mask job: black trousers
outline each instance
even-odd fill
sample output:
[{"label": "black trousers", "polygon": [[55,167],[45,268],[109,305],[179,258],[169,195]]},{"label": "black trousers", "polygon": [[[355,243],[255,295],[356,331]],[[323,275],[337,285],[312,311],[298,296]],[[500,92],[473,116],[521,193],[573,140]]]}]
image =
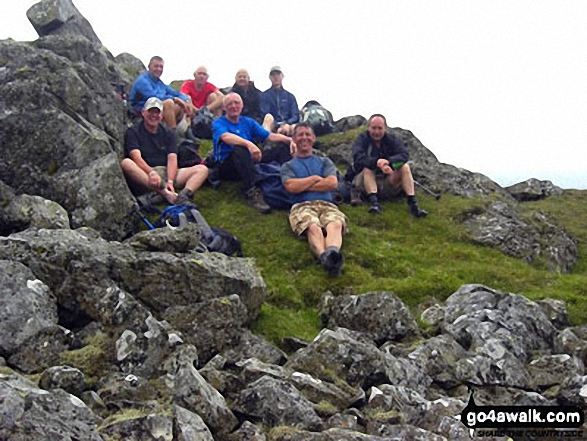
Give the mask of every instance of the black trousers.
[{"label": "black trousers", "polygon": [[250,152],[246,147],[240,146],[235,146],[227,158],[220,164],[219,168],[220,180],[238,181],[242,181],[242,190],[244,192],[257,185],[260,178],[254,166],[254,162]]}]

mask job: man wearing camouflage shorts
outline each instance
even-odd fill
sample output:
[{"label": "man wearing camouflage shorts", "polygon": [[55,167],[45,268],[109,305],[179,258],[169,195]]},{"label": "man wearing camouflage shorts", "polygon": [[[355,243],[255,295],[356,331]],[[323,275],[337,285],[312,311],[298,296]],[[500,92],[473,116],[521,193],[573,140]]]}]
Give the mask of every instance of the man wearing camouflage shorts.
[{"label": "man wearing camouflage shorts", "polygon": [[342,236],[345,231],[347,222],[346,216],[332,202],[332,191],[336,189],[338,185],[335,166],[329,158],[313,155],[313,146],[316,138],[311,127],[306,123],[300,123],[294,128],[293,139],[296,147],[293,159],[283,165],[281,171],[281,179],[287,191],[293,195],[294,204],[291,209],[289,219],[292,230],[299,236],[306,236],[312,252],[317,258],[321,266],[333,277],[340,275],[344,261],[344,257],[340,250],[342,243]]}]

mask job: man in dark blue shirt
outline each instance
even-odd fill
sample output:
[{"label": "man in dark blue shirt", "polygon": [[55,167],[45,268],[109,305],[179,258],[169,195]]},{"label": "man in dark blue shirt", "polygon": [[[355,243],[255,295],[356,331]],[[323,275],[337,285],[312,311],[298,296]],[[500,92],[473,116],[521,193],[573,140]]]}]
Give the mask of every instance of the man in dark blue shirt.
[{"label": "man in dark blue shirt", "polygon": [[290,210],[289,222],[292,229],[298,236],[306,236],[311,250],[325,270],[332,276],[339,276],[345,259],[340,250],[342,243],[342,236],[347,224],[346,217],[332,201],[332,191],[336,189],[338,185],[335,166],[328,157],[318,156],[313,156],[313,148],[316,138],[310,125],[306,123],[298,123],[294,129],[293,138],[295,145],[294,158],[282,166],[281,173],[282,181],[287,191],[293,194],[295,203]]},{"label": "man in dark blue shirt", "polygon": [[294,95],[283,88],[282,84],[283,76],[280,66],[275,66],[271,68],[269,77],[272,84],[271,88],[261,93],[260,98],[260,108],[263,115],[269,114],[273,116],[272,128],[281,133],[290,136],[293,131],[293,127],[299,120],[299,111],[296,99]]}]

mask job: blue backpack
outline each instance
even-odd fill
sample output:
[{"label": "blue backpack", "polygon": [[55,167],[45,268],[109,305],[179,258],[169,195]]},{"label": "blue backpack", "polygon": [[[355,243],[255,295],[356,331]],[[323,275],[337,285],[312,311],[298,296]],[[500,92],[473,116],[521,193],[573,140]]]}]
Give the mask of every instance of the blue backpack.
[{"label": "blue backpack", "polygon": [[271,207],[275,209],[289,209],[293,204],[293,199],[291,194],[287,192],[281,181],[281,165],[277,162],[271,162],[267,163],[259,163],[254,165],[261,178],[259,185],[266,203]]},{"label": "blue backpack", "polygon": [[181,227],[189,223],[195,223],[201,228],[202,234],[202,242],[210,252],[219,252],[229,256],[243,257],[242,245],[239,239],[231,233],[221,228],[215,227],[210,227],[197,208],[196,204],[188,203],[177,205],[170,205],[163,210],[152,227],[157,228],[168,226],[177,227]]}]

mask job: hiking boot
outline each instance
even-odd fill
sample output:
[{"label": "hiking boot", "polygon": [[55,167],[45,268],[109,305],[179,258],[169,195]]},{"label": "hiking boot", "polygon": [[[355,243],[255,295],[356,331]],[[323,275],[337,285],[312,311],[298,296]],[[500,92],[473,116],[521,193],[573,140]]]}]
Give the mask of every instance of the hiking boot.
[{"label": "hiking boot", "polygon": [[379,202],[375,202],[370,206],[368,211],[371,213],[378,214],[380,214],[382,211],[381,204],[380,206]]},{"label": "hiking boot", "polygon": [[414,200],[413,202],[408,204],[408,212],[413,216],[417,218],[421,218],[427,216],[428,212],[424,210],[419,207],[417,202]]},{"label": "hiking boot", "polygon": [[333,250],[328,250],[319,255],[319,261],[321,265],[328,273],[329,277],[336,277],[340,276],[342,268],[344,264],[344,258],[343,254],[339,251]]},{"label": "hiking boot", "polygon": [[351,204],[352,206],[356,206],[361,205],[363,201],[362,198],[361,191],[359,188],[355,187],[351,187],[351,194],[350,192]]},{"label": "hiking boot", "polygon": [[181,191],[178,196],[175,202],[175,205],[181,205],[186,203],[191,202],[191,198],[193,195],[186,191]]},{"label": "hiking boot", "polygon": [[252,187],[246,192],[246,196],[249,201],[249,204],[262,214],[267,214],[271,212],[271,208],[265,201],[262,194],[261,190],[257,187]]}]

